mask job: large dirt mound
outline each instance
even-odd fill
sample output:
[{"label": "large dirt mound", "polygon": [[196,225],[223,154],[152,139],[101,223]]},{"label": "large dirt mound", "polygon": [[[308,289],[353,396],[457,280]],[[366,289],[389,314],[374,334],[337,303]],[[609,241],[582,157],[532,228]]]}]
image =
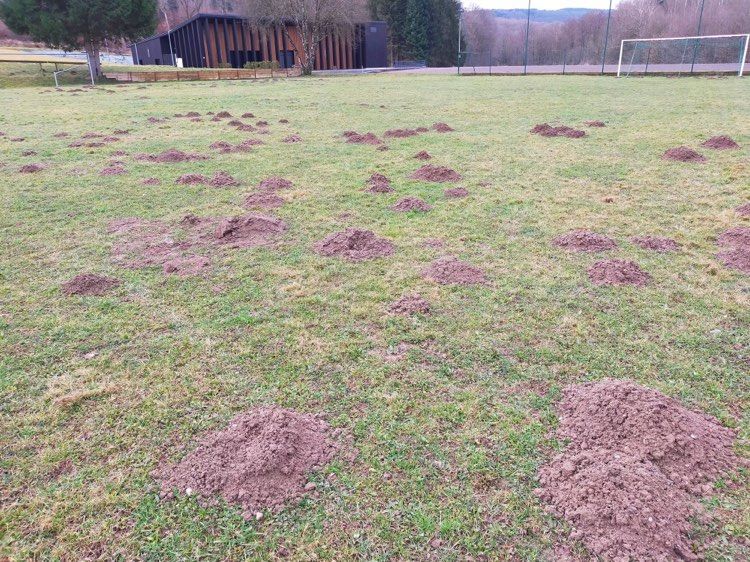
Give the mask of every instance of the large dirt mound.
[{"label": "large dirt mound", "polygon": [[739,145],[730,137],[725,135],[721,135],[712,137],[701,143],[701,146],[712,149],[720,150],[733,149],[740,149]]},{"label": "large dirt mound", "polygon": [[267,192],[263,192],[259,193],[254,193],[247,196],[242,204],[247,208],[253,208],[272,209],[280,207],[285,203],[285,199],[273,193]]},{"label": "large dirt mound", "polygon": [[120,281],[115,278],[94,274],[87,273],[78,275],[63,284],[61,288],[64,295],[78,295],[101,296],[120,285]]},{"label": "large dirt mound", "polygon": [[716,243],[724,249],[716,255],[725,267],[750,275],[750,228],[742,227],[733,227],[720,235]]},{"label": "large dirt mound", "polygon": [[461,180],[461,175],[449,168],[442,166],[427,164],[418,169],[409,176],[412,179],[439,183],[448,182],[455,182]]},{"label": "large dirt mound", "polygon": [[563,125],[561,126],[553,126],[547,123],[536,124],[532,129],[531,133],[540,135],[544,137],[559,137],[561,136],[569,138],[580,138],[586,136],[586,131],[578,130],[568,126]]},{"label": "large dirt mound", "polygon": [[416,197],[408,196],[398,200],[395,204],[390,207],[394,212],[426,212],[431,210],[433,207],[423,200]]},{"label": "large dirt mound", "polygon": [[136,156],[136,159],[154,163],[167,163],[190,162],[195,161],[206,160],[209,158],[203,155],[192,153],[188,153],[175,149],[169,149],[157,154],[140,154]]},{"label": "large dirt mound", "polygon": [[616,242],[607,236],[599,234],[583,229],[578,229],[559,236],[553,239],[553,244],[568,251],[581,252],[599,252],[613,249],[617,247]]},{"label": "large dirt mound", "polygon": [[631,238],[632,242],[643,249],[664,253],[678,251],[681,246],[674,240],[667,237],[645,236],[639,236]]},{"label": "large dirt mound", "polygon": [[424,299],[420,294],[410,294],[402,297],[396,301],[390,304],[388,309],[391,313],[396,314],[410,315],[419,313],[426,314],[430,312],[431,307],[429,302]]},{"label": "large dirt mound", "polygon": [[655,391],[630,382],[607,379],[600,382],[571,386],[564,389],[557,434],[560,439],[570,440],[568,447],[539,470],[541,488],[536,492],[553,513],[565,518],[573,528],[571,538],[580,540],[596,555],[609,560],[695,560],[687,534],[691,527],[689,518],[697,512],[697,498],[710,494],[714,480],[741,464],[732,449],[734,432],[722,426],[713,417],[688,410],[675,400]]},{"label": "large dirt mound", "polygon": [[619,286],[624,285],[643,286],[647,284],[651,277],[647,272],[643,271],[637,263],[629,260],[615,259],[595,262],[588,270],[589,279],[596,285],[610,285]]},{"label": "large dirt mound", "polygon": [[435,259],[428,267],[422,271],[422,276],[440,284],[458,284],[462,285],[481,284],[486,283],[486,275],[481,269],[451,256]]},{"label": "large dirt mound", "polygon": [[309,474],[324,467],[333,459],[339,448],[327,423],[317,417],[273,406],[257,408],[235,417],[225,429],[210,433],[202,439],[198,447],[178,463],[155,471],[155,475],[160,481],[163,494],[168,498],[175,492],[188,495],[197,494],[209,501],[221,498],[243,509],[243,516],[249,519],[264,509],[280,509],[285,503],[303,495],[306,490],[315,489],[308,481]]},{"label": "large dirt mound", "polygon": [[706,161],[705,157],[691,148],[684,146],[669,149],[663,154],[662,159],[683,162],[692,162],[697,163]]},{"label": "large dirt mound", "polygon": [[314,250],[318,253],[325,256],[340,256],[350,261],[363,261],[387,256],[393,254],[395,247],[389,239],[379,237],[371,231],[357,228],[347,228],[346,230],[332,233],[314,245]]},{"label": "large dirt mound", "polygon": [[222,244],[228,244],[233,247],[252,247],[265,244],[288,229],[285,222],[275,217],[255,214],[250,214],[243,216],[221,219],[215,230],[215,236],[217,241]]},{"label": "large dirt mound", "polygon": [[390,184],[389,178],[382,174],[378,173],[373,173],[367,182],[367,191],[373,193],[389,193],[394,191]]}]

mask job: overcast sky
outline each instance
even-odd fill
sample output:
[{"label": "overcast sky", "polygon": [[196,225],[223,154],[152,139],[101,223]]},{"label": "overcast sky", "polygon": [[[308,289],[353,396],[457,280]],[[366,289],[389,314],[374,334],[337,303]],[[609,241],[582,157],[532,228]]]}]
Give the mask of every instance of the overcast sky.
[{"label": "overcast sky", "polygon": [[[609,0],[531,0],[532,8],[541,9],[582,8],[595,8],[604,9],[608,8]],[[476,5],[483,8],[509,9],[514,8],[527,8],[528,4],[528,0],[463,0],[463,5],[467,8]],[[620,0],[613,0],[613,6],[616,6]]]}]

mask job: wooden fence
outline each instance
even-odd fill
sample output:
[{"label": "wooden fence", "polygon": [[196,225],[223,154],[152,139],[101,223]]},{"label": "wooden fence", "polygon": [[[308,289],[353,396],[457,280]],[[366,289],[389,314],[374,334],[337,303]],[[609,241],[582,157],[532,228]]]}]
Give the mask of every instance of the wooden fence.
[{"label": "wooden fence", "polygon": [[298,76],[302,73],[298,67],[289,69],[215,69],[195,70],[149,71],[117,72],[104,72],[107,78],[123,82],[147,82],[180,81],[225,80],[240,80],[277,78]]}]

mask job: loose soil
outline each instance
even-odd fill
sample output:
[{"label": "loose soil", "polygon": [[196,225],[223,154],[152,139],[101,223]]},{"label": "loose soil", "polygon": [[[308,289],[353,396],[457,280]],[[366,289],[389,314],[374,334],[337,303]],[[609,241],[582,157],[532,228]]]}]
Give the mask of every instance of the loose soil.
[{"label": "loose soil", "polygon": [[597,128],[601,128],[606,126],[604,122],[595,120],[593,121],[586,121],[585,124],[589,127]]},{"label": "loose soil", "polygon": [[719,150],[736,149],[740,148],[738,144],[731,137],[724,135],[719,136],[714,136],[700,144],[702,147]]},{"label": "loose soil", "polygon": [[201,174],[184,174],[177,178],[176,184],[181,185],[204,185],[208,183],[209,179],[205,176]]},{"label": "loose soil", "polygon": [[302,137],[296,134],[292,134],[284,138],[282,141],[283,142],[288,144],[293,143],[297,143],[302,142]]},{"label": "loose soil", "polygon": [[157,154],[142,154],[136,155],[136,159],[138,160],[156,163],[168,163],[189,162],[207,160],[209,156],[193,153],[188,153],[175,149],[169,149]]},{"label": "loose soil", "polygon": [[161,185],[161,180],[158,178],[157,178],[152,177],[144,179],[141,183],[142,185],[149,186],[156,186]]},{"label": "loose soil", "polygon": [[695,163],[704,162],[707,160],[704,156],[690,148],[685,146],[678,147],[669,149],[663,154],[662,159],[683,162],[690,162]]},{"label": "loose soil", "polygon": [[241,183],[228,173],[224,171],[217,171],[214,175],[209,182],[210,186],[219,188],[226,187],[233,187],[241,185]]},{"label": "loose soil", "polygon": [[115,278],[94,274],[87,273],[78,275],[66,282],[61,287],[63,294],[68,295],[102,296],[114,288],[120,285],[120,281]]},{"label": "loose soil", "polygon": [[121,165],[114,165],[101,169],[99,176],[111,176],[127,174],[127,170]]},{"label": "loose soil", "polygon": [[750,247],[750,228],[746,227],[733,227],[723,232],[717,239],[717,244],[722,247]]},{"label": "loose soil", "polygon": [[276,176],[272,176],[261,181],[258,186],[259,189],[264,190],[273,191],[292,188],[293,184],[292,182],[284,178]]},{"label": "loose soil", "polygon": [[367,191],[373,193],[389,193],[395,190],[391,187],[389,178],[379,173],[373,173],[367,182]]},{"label": "loose soil", "polygon": [[750,202],[741,205],[735,208],[735,211],[739,216],[744,217],[750,217]]},{"label": "loose soil", "polygon": [[204,270],[210,266],[210,260],[203,256],[188,256],[186,257],[179,257],[166,261],[163,265],[163,272],[168,275],[175,275],[183,277],[199,275]]},{"label": "loose soil", "polygon": [[195,449],[178,463],[157,470],[154,475],[160,482],[163,496],[170,499],[175,492],[187,495],[197,494],[205,501],[211,503],[220,498],[241,508],[245,518],[251,519],[264,510],[279,510],[287,503],[316,488],[308,480],[310,474],[321,469],[331,462],[339,449],[335,436],[326,422],[318,417],[273,406],[264,406],[255,408],[232,419],[227,428],[207,434]]},{"label": "loose soil", "polygon": [[428,152],[423,150],[415,154],[414,158],[420,160],[430,160],[432,157]]},{"label": "loose soil", "polygon": [[677,401],[658,392],[627,381],[607,380],[565,387],[559,409],[560,419],[557,435],[559,439],[569,441],[567,448],[542,467],[539,473],[541,488],[536,492],[551,512],[566,519],[573,529],[571,538],[582,542],[594,555],[610,560],[697,560],[690,543],[691,518],[701,512],[697,500],[711,494],[713,481],[739,466],[741,462],[732,451],[734,432],[722,426],[713,417],[686,409]]},{"label": "loose soil", "polygon": [[383,141],[377,137],[374,133],[369,132],[364,134],[360,134],[354,131],[347,131],[342,134],[346,139],[347,143],[361,144],[376,145],[382,145]]},{"label": "loose soil", "polygon": [[469,193],[467,189],[462,187],[458,187],[454,188],[451,188],[444,190],[444,196],[448,198],[462,198],[468,196]]},{"label": "loose soil", "polygon": [[568,251],[581,252],[600,252],[610,250],[617,247],[616,242],[609,237],[586,230],[574,230],[553,239],[553,244]]},{"label": "loose soil", "polygon": [[442,122],[439,122],[432,125],[433,130],[434,130],[440,133],[445,133],[452,132],[455,130],[447,124]]},{"label": "loose soil", "polygon": [[719,236],[717,243],[723,250],[718,253],[717,257],[722,264],[726,267],[750,275],[750,228],[742,227],[735,227],[726,231]]},{"label": "loose soil", "polygon": [[427,268],[422,271],[422,276],[440,284],[456,284],[463,285],[482,284],[487,282],[485,273],[479,268],[451,256],[447,256],[439,258],[431,263]]},{"label": "loose soil", "polygon": [[255,118],[255,115],[252,113],[248,112],[241,114],[241,118],[245,119],[254,118]]},{"label": "loose soil", "polygon": [[278,218],[270,216],[255,214],[222,219],[215,229],[215,237],[218,243],[228,245],[235,248],[254,247],[264,245],[270,242],[276,237],[286,231],[288,227],[285,222]]},{"label": "loose soil", "polygon": [[418,314],[426,314],[430,312],[431,307],[428,301],[426,301],[420,294],[412,294],[410,295],[406,295],[394,302],[390,304],[388,309],[390,313],[397,314],[407,315]]},{"label": "loose soil", "polygon": [[455,182],[461,180],[461,175],[449,168],[442,166],[428,165],[423,166],[414,172],[409,177],[412,179],[439,183],[450,182]]},{"label": "loose soil", "polygon": [[621,286],[625,285],[640,286],[645,286],[650,280],[651,276],[646,272],[642,270],[638,264],[630,260],[616,259],[599,261],[590,266],[588,270],[589,279],[596,285],[604,286],[602,285]]},{"label": "loose soil", "polygon": [[406,138],[418,135],[419,134],[416,130],[412,129],[394,129],[388,130],[383,134],[384,137],[389,138]]},{"label": "loose soil", "polygon": [[343,231],[332,233],[314,245],[314,251],[320,255],[329,256],[339,256],[350,261],[356,262],[374,259],[394,254],[395,248],[390,240],[376,236],[372,231],[355,228],[348,228]]},{"label": "loose soil", "polygon": [[395,204],[390,207],[394,212],[425,212],[430,211],[433,207],[421,199],[416,197],[408,196],[398,200]]},{"label": "loose soil", "polygon": [[586,132],[565,125],[559,126],[553,126],[547,123],[541,123],[543,124],[538,124],[532,128],[531,133],[540,135],[544,137],[555,137],[580,138],[586,136]]},{"label": "loose soil", "polygon": [[247,196],[243,202],[243,206],[250,209],[254,208],[271,209],[280,207],[287,201],[274,193],[264,192],[266,193],[254,193]]},{"label": "loose soil", "polygon": [[645,236],[631,237],[631,242],[646,250],[650,250],[663,253],[678,251],[680,246],[675,240],[665,237]]},{"label": "loose soil", "polygon": [[34,163],[24,165],[19,168],[19,173],[28,174],[32,173],[36,173],[45,169],[45,165]]},{"label": "loose soil", "polygon": [[33,150],[26,150],[21,153],[21,156],[25,157],[36,156],[37,154],[37,152]]}]

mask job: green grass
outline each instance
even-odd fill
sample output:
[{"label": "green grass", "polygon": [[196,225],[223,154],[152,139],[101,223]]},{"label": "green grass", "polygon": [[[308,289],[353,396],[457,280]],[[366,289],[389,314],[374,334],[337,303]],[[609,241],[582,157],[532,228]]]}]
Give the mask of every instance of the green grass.
[{"label": "green grass", "polygon": [[[750,278],[723,268],[715,259],[717,232],[744,223],[731,209],[750,199],[750,83],[746,80],[411,76],[389,74],[365,77],[169,84],[87,91],[76,97],[26,88],[0,91],[0,131],[27,138],[24,144],[0,139],[0,401],[0,557],[27,559],[270,560],[282,544],[295,560],[543,560],[566,535],[565,524],[545,514],[534,494],[536,468],[561,445],[550,438],[562,386],[605,377],[629,378],[665,392],[739,430],[738,453],[749,455]],[[360,456],[351,464],[339,461],[317,476],[319,496],[249,524],[231,507],[202,507],[192,498],[160,503],[151,473],[160,461],[180,459],[203,431],[221,428],[233,415],[264,402],[321,414],[352,435]],[[296,183],[278,213],[291,227],[277,247],[219,252],[205,278],[167,278],[158,270],[119,270],[110,260],[109,220],[134,216],[174,221],[186,214],[239,215],[244,193],[268,175],[283,175]],[[152,165],[133,160],[132,154],[171,148],[208,152],[210,142],[246,138],[223,124],[177,120],[150,126],[146,118],[190,111],[251,111],[272,124],[265,144],[248,154],[221,155],[193,164]],[[587,281],[586,269],[597,257],[566,254],[551,246],[550,238],[580,226],[613,236],[621,246],[615,256],[635,260],[654,277],[647,288],[596,288]],[[710,560],[740,560],[750,555],[750,493],[739,475],[708,508],[717,519],[694,530]],[[387,259],[355,264],[320,257],[310,250],[314,242],[348,225],[364,226],[392,239],[398,250]],[[481,287],[439,287],[421,278],[420,269],[442,254],[453,254],[484,268],[491,282]],[[462,174],[470,197],[446,201],[439,186],[406,179],[419,164],[411,155],[423,149]],[[457,131],[392,141],[387,152],[341,142],[343,130],[374,131],[430,124],[445,120]],[[728,133],[744,147],[740,151],[709,152],[703,166],[660,161],[664,149]],[[64,297],[59,284],[85,270],[118,276],[124,285],[104,298]],[[527,133],[534,124],[546,121],[577,125],[593,118],[608,122],[581,140],[541,138]],[[189,172],[211,174],[221,168],[241,179],[246,187],[222,190],[173,184],[178,175]],[[66,145],[83,132],[130,128],[133,134],[110,149],[72,149]],[[433,314],[409,319],[385,314],[388,303],[415,290],[433,302]],[[663,255],[642,251],[627,240],[641,233],[675,237],[684,251]],[[392,213],[387,207],[406,194],[424,197],[435,209],[425,215]],[[397,193],[378,197],[363,192],[365,179],[376,170],[390,177]],[[126,176],[99,177],[114,148],[128,151]],[[50,167],[37,174],[17,175],[19,165],[45,161]],[[76,472],[52,479],[49,473],[67,458]],[[442,251],[423,247],[428,237],[446,240]],[[286,146],[280,138],[297,131],[305,142]],[[163,179],[160,188],[139,185],[149,175]],[[402,341],[412,345],[404,355],[387,356]]]}]

